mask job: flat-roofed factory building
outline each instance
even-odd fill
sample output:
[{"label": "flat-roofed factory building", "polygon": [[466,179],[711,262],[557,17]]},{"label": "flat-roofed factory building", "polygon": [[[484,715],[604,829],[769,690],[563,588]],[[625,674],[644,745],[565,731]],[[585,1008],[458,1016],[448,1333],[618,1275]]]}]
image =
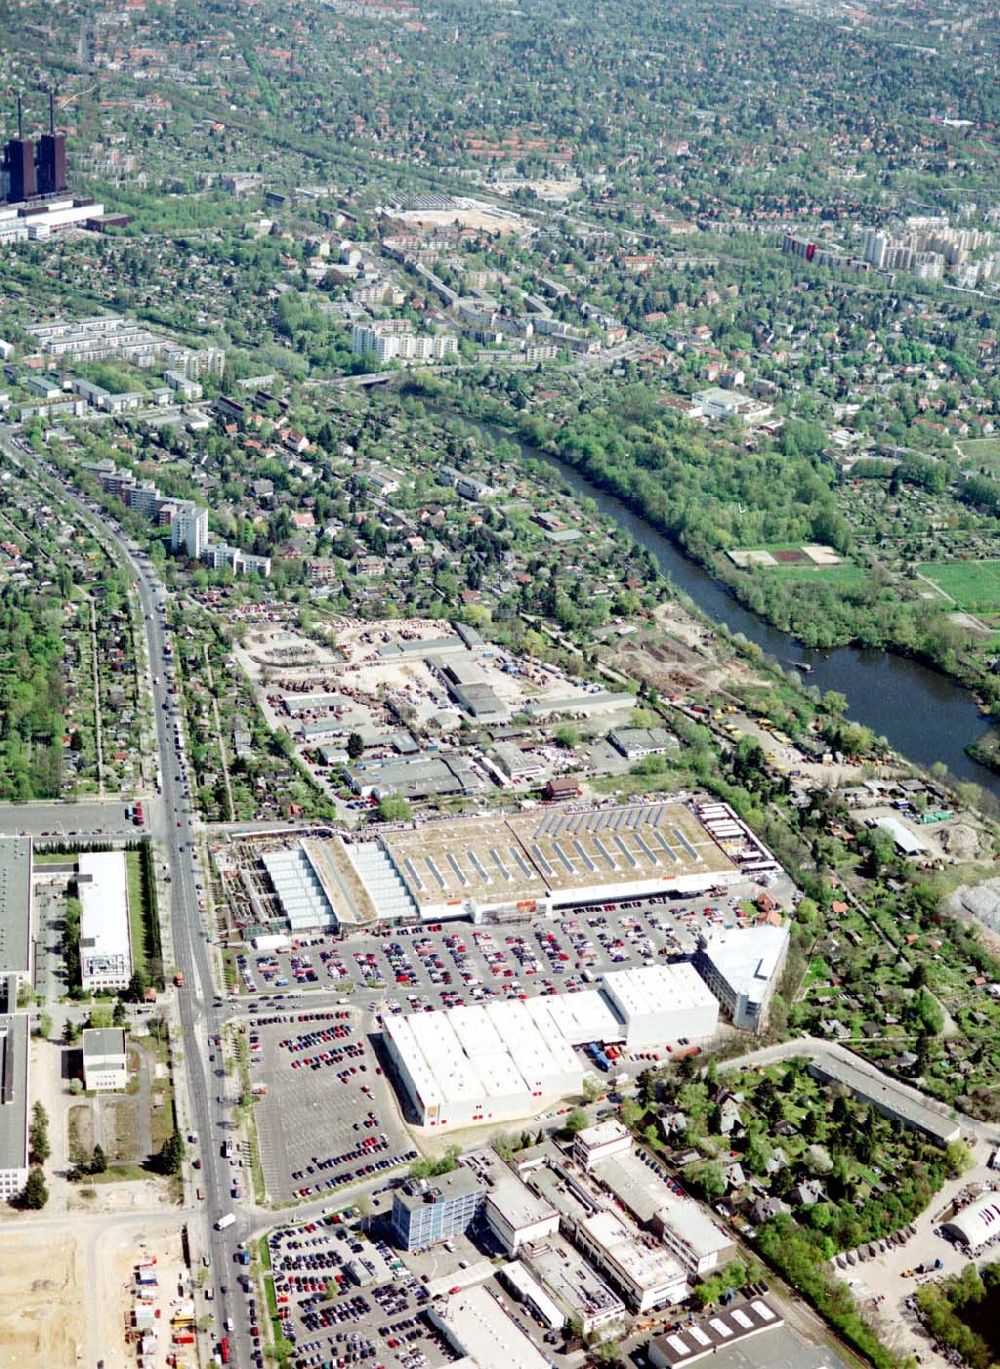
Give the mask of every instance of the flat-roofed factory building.
[{"label": "flat-roofed factory building", "polygon": [[677,800],[666,800],[576,811],[563,809],[537,811],[510,817],[471,818],[422,824],[417,828],[387,833],[381,841],[425,921],[465,915],[480,921],[525,911],[543,916],[574,906],[668,892],[695,893],[738,880],[738,867],[688,807]]},{"label": "flat-roofed factory building", "polygon": [[126,857],[123,851],[81,853],[78,861],[77,886],[81,907],[80,942],[81,983],[84,991],[116,990],[128,987],[132,972],[132,962]]},{"label": "flat-roofed factory building", "polygon": [[631,1051],[678,1041],[682,1038],[700,1043],[714,1037],[718,1029],[719,1003],[710,988],[689,963],[659,965],[613,972],[602,976],[601,987],[610,1005],[624,1023],[626,1048]]},{"label": "flat-roofed factory building", "polygon": [[544,998],[531,1001],[503,1000],[480,1007],[458,1007],[442,1011],[387,1017],[383,1028],[388,1052],[420,1125],[441,1129],[459,1126],[503,1122],[536,1115],[552,1101],[582,1091],[584,1069],[572,1046],[559,1034],[550,1017],[534,1004],[544,1005]]},{"label": "flat-roofed factory building", "polygon": [[533,1244],[557,1232],[559,1227],[559,1214],[554,1207],[530,1189],[513,1172],[493,1171],[483,1213],[488,1224],[508,1256],[513,1256],[525,1245]]},{"label": "flat-roofed factory building", "polygon": [[32,910],[32,885],[33,873],[32,844],[30,839],[21,837],[0,838],[0,974],[15,974],[19,981],[30,981],[33,971]]}]

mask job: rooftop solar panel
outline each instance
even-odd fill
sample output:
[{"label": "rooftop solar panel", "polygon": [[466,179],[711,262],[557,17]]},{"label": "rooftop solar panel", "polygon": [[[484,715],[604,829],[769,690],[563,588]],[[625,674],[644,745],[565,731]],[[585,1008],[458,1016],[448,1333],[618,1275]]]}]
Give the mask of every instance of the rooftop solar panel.
[{"label": "rooftop solar panel", "polygon": [[573,846],[584,862],[586,866],[590,871],[594,872],[596,868],[593,862],[580,841],[581,840],[575,838],[573,842]]},{"label": "rooftop solar panel", "polygon": [[574,867],[557,841],[553,840],[552,845],[553,849],[569,874],[575,874]]},{"label": "rooftop solar panel", "polygon": [[701,857],[682,830],[675,826],[672,829],[673,834],[690,858],[695,861],[701,861]]},{"label": "rooftop solar panel", "polygon": [[454,853],[449,852],[447,856],[448,861],[457,876],[463,887],[468,887],[469,881],[461,867]]},{"label": "rooftop solar panel", "polygon": [[637,831],[635,835],[636,841],[650,861],[655,866],[660,864],[659,858],[650,847],[643,836]]},{"label": "rooftop solar panel", "polygon": [[616,870],[617,866],[615,861],[604,846],[602,840],[596,836],[593,839],[593,844],[612,870]]},{"label": "rooftop solar panel", "polygon": [[443,876],[434,861],[432,857],[428,856],[425,859],[427,864],[438,883],[443,890],[447,890],[447,884]]},{"label": "rooftop solar panel", "polygon": [[418,890],[423,891],[425,887],[423,882],[410,858],[406,857],[404,860],[404,864],[411,879]]},{"label": "rooftop solar panel", "polygon": [[480,861],[476,852],[470,849],[468,853],[469,858],[483,882],[489,885],[492,881],[491,877],[487,872]]},{"label": "rooftop solar panel", "polygon": [[533,876],[533,873],[528,865],[519,849],[515,846],[510,846],[509,850],[514,860],[518,865],[523,875],[530,880]]},{"label": "rooftop solar panel", "polygon": [[625,858],[632,867],[636,869],[637,863],[636,859],[623,840],[621,836],[616,834],[614,839],[616,844],[621,851]]},{"label": "rooftop solar panel", "polygon": [[499,854],[495,848],[490,848],[490,853],[496,865],[505,881],[511,882],[513,878],[511,873],[504,864]]},{"label": "rooftop solar panel", "polygon": [[679,858],[677,854],[669,844],[661,833],[658,830],[655,835],[660,845],[666,853],[670,860],[675,864],[679,862]]},{"label": "rooftop solar panel", "polygon": [[552,868],[536,841],[532,846],[532,850],[535,857],[543,872],[547,876],[551,876],[554,872]]}]

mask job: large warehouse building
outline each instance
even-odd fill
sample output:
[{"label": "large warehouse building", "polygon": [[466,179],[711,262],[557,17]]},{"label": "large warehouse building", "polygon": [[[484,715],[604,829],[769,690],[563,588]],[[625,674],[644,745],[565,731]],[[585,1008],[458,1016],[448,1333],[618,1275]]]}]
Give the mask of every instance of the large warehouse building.
[{"label": "large warehouse building", "polygon": [[546,1002],[542,998],[529,1001],[505,1000],[478,1007],[463,1007],[385,1019],[385,1038],[395,1067],[416,1112],[419,1124],[438,1129],[512,1120],[533,1115],[557,1098],[581,1092],[584,1072],[581,1060],[548,1018],[537,1010]]},{"label": "large warehouse building", "polygon": [[706,1040],[716,1032],[719,1004],[687,963],[615,972],[603,977],[600,990],[487,1003],[385,1018],[384,1033],[390,1056],[419,1124],[439,1129],[521,1119],[537,1115],[554,1100],[581,1093],[586,1066],[574,1048],[586,1042],[661,1045],[681,1039]]},{"label": "large warehouse building", "polygon": [[550,916],[572,908],[666,893],[697,894],[738,881],[744,874],[779,868],[771,855],[724,804],[695,808],[677,799],[656,799],[589,808],[547,807],[515,815],[468,816],[387,829],[375,839],[335,834],[324,840],[306,839],[292,852],[267,851],[261,861],[289,926],[364,926],[374,921],[411,922],[463,917],[479,923]]},{"label": "large warehouse building", "polygon": [[15,974],[21,982],[30,980],[33,972],[32,911],[32,844],[29,838],[0,838],[0,974]]},{"label": "large warehouse building", "polygon": [[0,1201],[7,1201],[21,1193],[28,1176],[28,1100],[29,1022],[27,1013],[16,1012],[17,978],[12,974],[0,977]]},{"label": "large warehouse building", "polygon": [[708,986],[689,963],[631,969],[604,975],[601,982],[602,991],[624,1027],[624,1043],[630,1052],[678,1041],[682,1037],[697,1044],[715,1037],[718,1027],[719,1004]]},{"label": "large warehouse building", "polygon": [[132,972],[132,963],[126,857],[123,851],[81,853],[78,860],[77,886],[81,907],[80,942],[81,981],[84,991],[116,990],[128,987]]}]

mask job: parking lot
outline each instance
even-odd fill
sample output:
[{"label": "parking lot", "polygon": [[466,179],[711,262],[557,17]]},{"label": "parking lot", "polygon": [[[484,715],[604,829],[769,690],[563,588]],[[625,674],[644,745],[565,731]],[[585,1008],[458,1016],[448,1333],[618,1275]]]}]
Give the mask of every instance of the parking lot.
[{"label": "parking lot", "polygon": [[386,1242],[360,1237],[349,1209],[298,1226],[281,1228],[267,1237],[276,1303],[283,1335],[295,1348],[289,1360],[295,1369],[318,1369],[368,1363],[372,1369],[438,1369],[457,1358],[422,1314],[430,1295]]},{"label": "parking lot", "polygon": [[[388,1011],[403,1013],[508,998],[578,991],[594,985],[603,973],[691,956],[700,931],[740,925],[755,913],[751,902],[762,889],[748,881],[721,896],[677,899],[664,896],[575,909],[552,920],[474,928],[468,921],[390,928],[341,940],[322,935],[299,937],[291,949],[256,953],[248,946],[238,963],[243,995],[264,996],[313,988],[349,994],[351,1003],[382,1004]],[[783,876],[766,890],[770,897],[788,907],[793,889]]]},{"label": "parking lot", "polygon": [[248,1022],[252,1085],[260,1098],[255,1108],[260,1159],[269,1199],[280,1203],[307,1198],[369,1180],[417,1157],[399,1123],[388,1084],[365,1036],[355,1025],[356,1014],[346,1009],[326,1011],[264,1014]]}]

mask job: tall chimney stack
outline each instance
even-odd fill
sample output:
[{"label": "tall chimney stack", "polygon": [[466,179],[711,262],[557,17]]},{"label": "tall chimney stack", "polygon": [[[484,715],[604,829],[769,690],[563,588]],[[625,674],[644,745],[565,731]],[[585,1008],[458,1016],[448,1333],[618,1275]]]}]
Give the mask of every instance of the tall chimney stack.
[{"label": "tall chimney stack", "polygon": [[17,98],[18,140],[23,139],[22,101],[20,93],[18,93]]},{"label": "tall chimney stack", "polygon": [[50,124],[49,133],[55,135],[55,93],[53,89],[49,90],[49,104]]}]

